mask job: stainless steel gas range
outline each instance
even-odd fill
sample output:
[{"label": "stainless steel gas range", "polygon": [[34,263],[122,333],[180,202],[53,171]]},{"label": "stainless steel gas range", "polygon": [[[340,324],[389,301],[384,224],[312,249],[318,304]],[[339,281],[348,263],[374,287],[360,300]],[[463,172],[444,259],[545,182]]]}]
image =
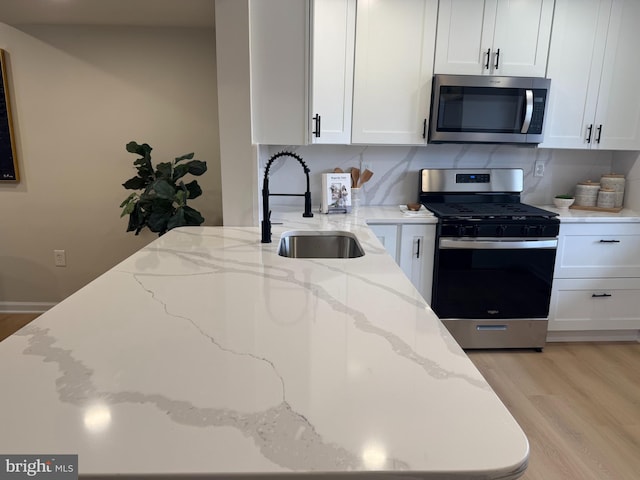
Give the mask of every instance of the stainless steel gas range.
[{"label": "stainless steel gas range", "polygon": [[425,169],[420,171],[420,201],[438,217],[432,297],[432,308],[461,346],[466,349],[483,348],[543,348],[546,340],[548,317],[559,224],[555,213],[521,203],[520,196],[523,189],[524,175],[521,169]]}]

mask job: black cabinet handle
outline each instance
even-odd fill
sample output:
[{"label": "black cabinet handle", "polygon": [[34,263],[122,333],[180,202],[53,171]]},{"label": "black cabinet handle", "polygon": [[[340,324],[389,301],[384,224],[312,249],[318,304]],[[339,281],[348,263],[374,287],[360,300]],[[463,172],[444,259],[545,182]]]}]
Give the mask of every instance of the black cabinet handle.
[{"label": "black cabinet handle", "polygon": [[602,130],[602,124],[600,124],[597,129],[597,136],[594,142],[599,144],[600,142]]},{"label": "black cabinet handle", "polygon": [[588,131],[588,135],[586,139],[586,143],[591,143],[591,139],[593,126],[591,123],[587,129]]},{"label": "black cabinet handle", "polygon": [[426,128],[427,120],[426,117],[423,121],[423,127],[422,138],[426,138]]},{"label": "black cabinet handle", "polygon": [[487,57],[485,65],[485,69],[489,69],[490,61],[490,55],[491,49],[489,48],[486,53]]},{"label": "black cabinet handle", "polygon": [[620,243],[620,240],[602,240],[602,239],[598,242],[603,243]]},{"label": "black cabinet handle", "polygon": [[602,294],[592,294],[592,298],[602,298],[609,297],[613,296],[610,294],[604,293]]},{"label": "black cabinet handle", "polygon": [[418,238],[417,241],[417,247],[416,258],[420,258],[420,238]]},{"label": "black cabinet handle", "polygon": [[321,116],[317,113],[313,118],[313,119],[315,123],[315,129],[312,133],[312,135],[313,135],[317,138],[321,136]]},{"label": "black cabinet handle", "polygon": [[500,53],[500,49],[497,49],[495,56],[495,63],[494,68],[497,70],[499,67],[499,61]]}]

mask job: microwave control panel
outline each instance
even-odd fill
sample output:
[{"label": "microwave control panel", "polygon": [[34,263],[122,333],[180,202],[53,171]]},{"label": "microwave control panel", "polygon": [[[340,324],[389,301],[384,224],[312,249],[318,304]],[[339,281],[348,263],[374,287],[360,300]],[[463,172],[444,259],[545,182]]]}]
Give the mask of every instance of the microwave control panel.
[{"label": "microwave control panel", "polygon": [[546,100],[546,90],[533,90],[533,107],[532,116],[529,128],[527,132],[529,134],[541,134],[542,132],[544,112],[545,108]]}]

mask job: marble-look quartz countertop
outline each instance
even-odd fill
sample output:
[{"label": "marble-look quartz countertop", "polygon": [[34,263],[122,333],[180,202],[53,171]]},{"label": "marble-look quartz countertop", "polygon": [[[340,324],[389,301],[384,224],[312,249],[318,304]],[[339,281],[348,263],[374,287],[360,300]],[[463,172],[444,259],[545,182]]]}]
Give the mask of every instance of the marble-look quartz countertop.
[{"label": "marble-look quartz countertop", "polygon": [[542,205],[541,208],[558,213],[561,223],[640,223],[640,214],[633,210],[625,208],[618,212],[613,212],[595,211],[567,208],[558,208],[553,205]]},{"label": "marble-look quartz countertop", "polygon": [[[260,244],[259,228],[211,227],[178,228],[154,241],[0,343],[0,384],[2,388],[0,415],[0,454],[79,454],[79,475],[125,478],[129,476],[194,476],[258,478],[268,475],[296,478],[316,473],[316,478],[382,478],[513,479],[525,470],[530,448],[520,426],[364,223],[377,215],[364,209],[357,215],[318,215],[308,220],[297,214],[273,214],[273,244]],[[294,229],[345,230],[357,235],[366,256],[354,259],[289,259],[276,255],[281,232]]]}]

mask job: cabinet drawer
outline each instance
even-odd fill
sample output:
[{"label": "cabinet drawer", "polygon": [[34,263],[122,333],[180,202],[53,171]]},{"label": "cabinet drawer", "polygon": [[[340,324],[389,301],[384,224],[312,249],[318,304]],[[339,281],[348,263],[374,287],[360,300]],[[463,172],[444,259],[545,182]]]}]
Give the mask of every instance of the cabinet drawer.
[{"label": "cabinet drawer", "polygon": [[554,275],[555,278],[633,277],[640,277],[640,224],[574,224],[572,225],[561,225]]},{"label": "cabinet drawer", "polygon": [[585,279],[554,279],[551,300],[549,326],[549,330],[563,331],[576,330],[615,330],[640,329],[640,279],[618,278],[603,279],[597,278]]}]

